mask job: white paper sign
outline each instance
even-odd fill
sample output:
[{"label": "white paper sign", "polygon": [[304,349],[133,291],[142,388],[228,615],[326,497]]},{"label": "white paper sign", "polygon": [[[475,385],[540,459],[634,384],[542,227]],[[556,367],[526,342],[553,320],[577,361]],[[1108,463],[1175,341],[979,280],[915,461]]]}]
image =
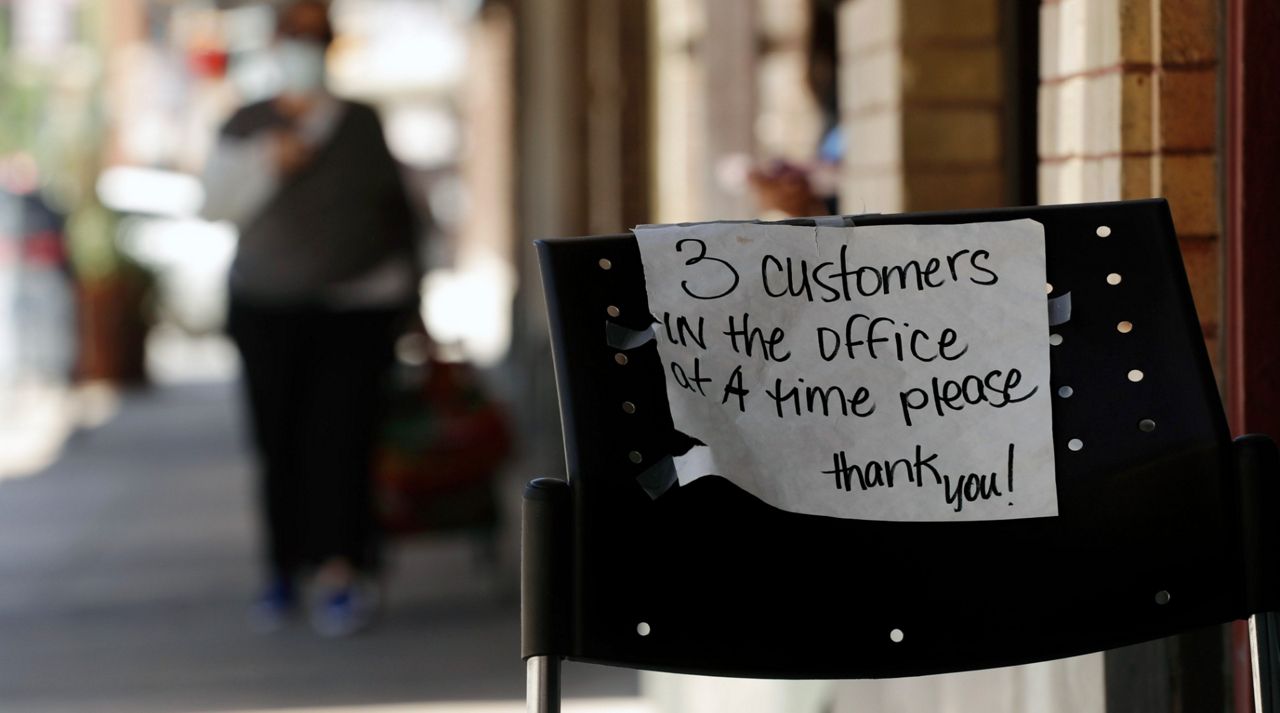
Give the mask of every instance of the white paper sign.
[{"label": "white paper sign", "polygon": [[636,229],[675,428],[705,444],[674,460],[681,484],[712,474],[724,477],[766,502],[787,511],[845,518],[900,521],[993,520],[1057,515],[1051,420],[1043,227],[1032,220],[933,226],[804,227],[743,223],[640,227]]}]

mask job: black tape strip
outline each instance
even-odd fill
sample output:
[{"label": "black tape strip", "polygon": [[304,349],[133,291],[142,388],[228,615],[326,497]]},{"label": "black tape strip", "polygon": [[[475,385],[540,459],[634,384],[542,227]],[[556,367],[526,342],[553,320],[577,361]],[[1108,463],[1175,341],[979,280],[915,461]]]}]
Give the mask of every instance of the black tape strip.
[{"label": "black tape strip", "polygon": [[1065,294],[1048,300],[1048,319],[1050,327],[1057,326],[1065,323],[1070,320],[1072,311],[1071,292]]},{"label": "black tape strip", "polygon": [[647,343],[656,338],[652,326],[643,330],[634,330],[606,320],[606,340],[609,347],[624,351],[634,349]]}]

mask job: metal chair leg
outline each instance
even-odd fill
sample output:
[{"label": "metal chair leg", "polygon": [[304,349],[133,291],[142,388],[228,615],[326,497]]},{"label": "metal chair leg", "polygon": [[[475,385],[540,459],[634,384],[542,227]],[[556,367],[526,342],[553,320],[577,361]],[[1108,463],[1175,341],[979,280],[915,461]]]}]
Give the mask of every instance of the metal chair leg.
[{"label": "metal chair leg", "polygon": [[528,713],[560,713],[561,691],[560,658],[551,656],[532,656],[527,659],[527,688],[526,693]]},{"label": "metal chair leg", "polygon": [[1280,614],[1272,612],[1264,612],[1250,617],[1249,624],[1254,694],[1254,705],[1256,713],[1278,713],[1277,703],[1280,698]]}]

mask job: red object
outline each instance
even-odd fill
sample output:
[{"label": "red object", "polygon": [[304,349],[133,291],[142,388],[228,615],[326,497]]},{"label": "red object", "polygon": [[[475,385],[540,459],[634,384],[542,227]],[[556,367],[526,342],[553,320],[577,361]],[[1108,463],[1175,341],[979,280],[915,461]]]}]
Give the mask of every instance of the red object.
[{"label": "red object", "polygon": [[188,58],[188,65],[193,74],[199,77],[208,78],[218,78],[225,75],[228,65],[228,55],[225,51],[218,49],[198,49],[189,51]]},{"label": "red object", "polygon": [[62,266],[68,260],[61,237],[56,231],[44,231],[28,236],[22,243],[22,257],[24,264],[54,267]]}]

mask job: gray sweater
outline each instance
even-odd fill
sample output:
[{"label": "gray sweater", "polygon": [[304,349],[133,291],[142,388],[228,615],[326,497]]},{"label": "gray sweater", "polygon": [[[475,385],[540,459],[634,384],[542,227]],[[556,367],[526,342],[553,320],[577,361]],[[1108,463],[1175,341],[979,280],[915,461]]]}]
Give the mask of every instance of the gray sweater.
[{"label": "gray sweater", "polygon": [[[242,227],[237,251],[231,270],[231,294],[237,300],[280,305],[321,303],[333,288],[395,261],[402,261],[415,277],[419,274],[416,245],[417,224],[400,177],[398,165],[388,151],[377,115],[366,105],[345,102],[329,137],[316,148],[311,161],[296,173],[283,178],[274,194]],[[270,131],[290,128],[290,122],[269,102],[258,102],[238,110],[222,128],[223,139],[252,141]]]}]

